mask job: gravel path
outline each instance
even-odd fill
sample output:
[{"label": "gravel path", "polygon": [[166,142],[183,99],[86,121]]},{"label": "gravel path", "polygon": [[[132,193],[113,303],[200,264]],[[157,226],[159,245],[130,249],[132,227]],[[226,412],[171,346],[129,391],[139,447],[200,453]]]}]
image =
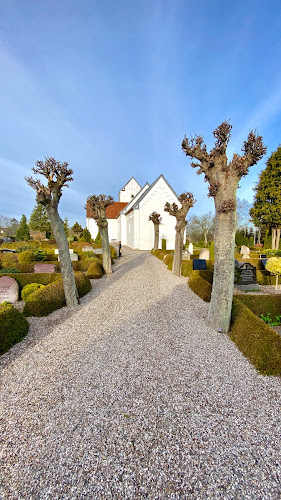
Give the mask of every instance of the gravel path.
[{"label": "gravel path", "polygon": [[1,358],[1,443],[0,498],[25,499],[137,499],[141,498],[158,499],[277,499],[281,498],[280,419],[281,379],[260,376],[227,337],[206,327],[205,322],[208,306],[188,289],[186,279],[174,277],[158,259],[145,252],[134,252],[122,257],[114,267],[114,275],[93,282],[93,289],[82,301],[82,306],[72,310],[62,309],[45,318],[31,318],[30,334]]}]

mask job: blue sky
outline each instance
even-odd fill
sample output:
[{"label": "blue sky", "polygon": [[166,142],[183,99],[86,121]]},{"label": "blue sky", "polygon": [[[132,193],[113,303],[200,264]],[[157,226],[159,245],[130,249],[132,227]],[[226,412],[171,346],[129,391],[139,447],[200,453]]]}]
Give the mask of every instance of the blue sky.
[{"label": "blue sky", "polygon": [[[85,227],[85,202],[88,195],[103,193],[117,197],[119,190],[132,175],[141,184],[152,183],[161,172],[178,193],[191,190],[198,201],[189,214],[203,214],[213,209],[213,200],[207,198],[207,187],[202,176],[197,176],[181,149],[182,137],[202,133],[209,148],[213,143],[212,131],[227,117],[234,126],[228,155],[239,151],[250,129],[255,128],[263,135],[269,154],[281,143],[281,1],[264,0],[227,2],[219,0],[122,0],[118,1],[75,0],[0,0],[0,164],[1,174],[0,197],[0,214],[20,218],[23,212],[28,218],[35,202],[35,193],[24,180],[37,160],[51,155],[60,161],[67,161],[74,172],[74,180],[64,192],[60,205],[60,214],[74,223],[76,219]],[[252,201],[252,188],[267,159],[255,166],[241,183],[237,196]]]}]

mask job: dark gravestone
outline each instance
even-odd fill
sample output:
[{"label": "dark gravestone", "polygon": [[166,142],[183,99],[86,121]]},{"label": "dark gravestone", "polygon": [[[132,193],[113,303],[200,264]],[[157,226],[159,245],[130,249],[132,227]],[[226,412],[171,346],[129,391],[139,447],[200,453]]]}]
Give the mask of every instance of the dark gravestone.
[{"label": "dark gravestone", "polygon": [[256,267],[249,263],[245,262],[246,263],[241,263],[236,267],[235,278],[235,283],[238,285],[253,285],[257,283],[256,278]]},{"label": "dark gravestone", "polygon": [[1,250],[2,253],[16,253],[16,250],[15,249],[3,248]]},{"label": "dark gravestone", "polygon": [[265,270],[266,267],[266,263],[268,259],[264,258],[264,260],[262,257],[261,261],[264,267]]},{"label": "dark gravestone", "polygon": [[207,270],[207,264],[205,259],[193,259],[193,270]]},{"label": "dark gravestone", "polygon": [[239,261],[237,260],[235,260],[235,269],[238,265],[239,267]]},{"label": "dark gravestone", "polygon": [[264,259],[268,257],[267,256],[266,254],[260,254],[259,257],[260,259]]}]

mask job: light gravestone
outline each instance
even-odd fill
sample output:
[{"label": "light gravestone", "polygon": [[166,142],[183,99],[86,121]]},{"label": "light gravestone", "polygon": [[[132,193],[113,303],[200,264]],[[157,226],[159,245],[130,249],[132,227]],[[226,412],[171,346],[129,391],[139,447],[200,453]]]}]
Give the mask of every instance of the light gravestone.
[{"label": "light gravestone", "polygon": [[191,243],[189,243],[188,250],[189,253],[192,254],[193,254],[193,244]]},{"label": "light gravestone", "polygon": [[247,258],[249,258],[250,254],[250,250],[248,246],[242,245],[241,248],[240,252],[242,255],[242,259]]},{"label": "light gravestone", "polygon": [[15,303],[18,301],[19,295],[19,286],[16,280],[12,278],[7,276],[3,276],[0,280],[0,303],[7,302]]},{"label": "light gravestone", "polygon": [[205,248],[204,249],[200,251],[199,257],[200,261],[202,259],[206,260],[210,260],[210,253],[209,249]]},{"label": "light gravestone", "polygon": [[34,273],[52,273],[56,272],[56,266],[53,264],[38,263],[34,265]]},{"label": "light gravestone", "polygon": [[90,245],[86,245],[88,246],[84,246],[82,249],[82,252],[95,252],[95,249]]},{"label": "light gravestone", "polygon": [[184,251],[182,255],[182,259],[185,260],[190,260],[191,256],[191,255],[188,251]]},{"label": "light gravestone", "polygon": [[[69,250],[71,261],[78,261],[79,259],[78,254],[74,253],[73,249],[69,249]],[[60,261],[59,252],[59,250],[57,249],[55,249],[55,254],[58,255],[58,261]]]}]

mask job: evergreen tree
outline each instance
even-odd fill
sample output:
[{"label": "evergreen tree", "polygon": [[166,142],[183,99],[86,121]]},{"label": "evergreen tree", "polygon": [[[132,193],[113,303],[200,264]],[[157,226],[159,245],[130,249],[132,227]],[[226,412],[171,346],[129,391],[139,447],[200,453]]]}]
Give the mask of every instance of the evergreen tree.
[{"label": "evergreen tree", "polygon": [[86,228],[84,228],[82,232],[82,235],[79,241],[82,242],[86,242],[91,243],[91,235],[90,231]]},{"label": "evergreen tree", "polygon": [[83,230],[82,226],[76,221],[72,227],[73,228],[71,228],[73,232],[76,236],[81,234]]},{"label": "evergreen tree", "polygon": [[266,168],[261,173],[259,177],[259,181],[255,189],[255,198],[253,207],[250,211],[250,215],[256,227],[260,226],[272,231],[272,249],[279,249],[281,222],[281,144],[267,161]]},{"label": "evergreen tree", "polygon": [[16,232],[16,236],[17,240],[22,241],[26,241],[30,240],[30,236],[29,227],[27,223],[27,219],[25,215],[22,215],[22,217],[18,228]]},{"label": "evergreen tree", "polygon": [[67,216],[64,220],[63,224],[64,230],[66,234],[66,237],[70,236],[69,235],[69,222]]},{"label": "evergreen tree", "polygon": [[50,229],[50,223],[47,215],[45,206],[41,204],[36,204],[38,205],[35,205],[29,219],[29,225],[30,229],[42,232],[46,234]]}]

